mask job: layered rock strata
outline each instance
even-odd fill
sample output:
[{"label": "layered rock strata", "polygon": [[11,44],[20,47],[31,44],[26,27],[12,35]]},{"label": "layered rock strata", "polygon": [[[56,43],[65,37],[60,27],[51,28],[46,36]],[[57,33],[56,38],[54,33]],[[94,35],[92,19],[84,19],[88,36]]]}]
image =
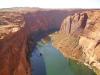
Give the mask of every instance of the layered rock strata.
[{"label": "layered rock strata", "polygon": [[0,10],[0,75],[31,75],[31,65],[29,59],[29,55],[31,51],[35,44],[36,40],[37,40],[51,32],[53,32],[58,29],[59,29],[62,21],[67,15],[72,14],[75,12],[77,12],[80,10],[74,10],[70,11],[66,10],[48,10],[32,8],[31,9],[27,8],[28,9],[22,8],[14,8],[12,9],[4,9]]},{"label": "layered rock strata", "polygon": [[53,34],[52,37],[53,45],[60,50],[60,51],[65,57],[73,59],[83,63],[88,66],[88,67],[92,69],[99,75],[100,75],[100,11],[98,10],[94,10],[90,11],[86,11],[79,13],[74,14],[76,15],[69,16],[65,18],[61,26],[60,31]]}]

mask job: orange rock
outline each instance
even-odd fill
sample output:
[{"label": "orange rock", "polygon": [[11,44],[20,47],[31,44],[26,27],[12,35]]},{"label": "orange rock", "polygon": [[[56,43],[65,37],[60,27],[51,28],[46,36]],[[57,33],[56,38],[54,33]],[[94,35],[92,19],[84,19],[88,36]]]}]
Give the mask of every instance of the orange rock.
[{"label": "orange rock", "polygon": [[[48,10],[33,8],[13,8],[13,10],[11,9],[5,9],[1,11],[0,12],[0,75],[31,75],[31,65],[29,61],[29,56],[28,56],[30,52],[31,46],[35,45],[34,44],[33,33],[34,35],[34,33],[40,30],[47,32],[51,32],[53,28],[54,29],[59,29],[62,21],[64,18],[70,14],[72,14],[79,11],[80,10],[70,10],[72,11],[64,10]],[[32,40],[33,44],[30,44],[30,40],[31,42]],[[39,37],[37,36],[36,36],[37,38]],[[44,34],[43,31],[42,33]],[[41,33],[40,35],[42,36]]]},{"label": "orange rock", "polygon": [[[62,23],[61,28],[59,32],[55,34],[53,34],[52,41],[53,41],[53,45],[60,50],[62,54],[64,54],[65,57],[68,57],[76,60],[81,61],[86,64],[88,64],[88,66],[93,68],[95,71],[95,68],[99,70],[100,72],[100,10],[87,10],[89,11],[85,11],[81,13],[77,13],[74,15],[68,17],[64,19],[64,21]],[[59,40],[58,38],[59,36]]]}]

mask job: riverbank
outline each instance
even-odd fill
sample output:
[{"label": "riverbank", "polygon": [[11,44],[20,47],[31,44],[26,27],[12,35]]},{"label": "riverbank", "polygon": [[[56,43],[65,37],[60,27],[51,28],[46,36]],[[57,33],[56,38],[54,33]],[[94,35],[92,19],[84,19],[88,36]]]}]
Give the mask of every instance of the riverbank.
[{"label": "riverbank", "polygon": [[65,58],[57,49],[53,47],[51,40],[48,40],[47,42],[47,38],[45,39],[40,40],[42,41],[37,42],[36,48],[33,50],[31,60],[32,58],[31,62],[32,66],[32,74],[35,75],[33,74],[38,75],[95,75],[95,73],[87,67],[82,64],[78,63],[75,61],[68,59]]}]

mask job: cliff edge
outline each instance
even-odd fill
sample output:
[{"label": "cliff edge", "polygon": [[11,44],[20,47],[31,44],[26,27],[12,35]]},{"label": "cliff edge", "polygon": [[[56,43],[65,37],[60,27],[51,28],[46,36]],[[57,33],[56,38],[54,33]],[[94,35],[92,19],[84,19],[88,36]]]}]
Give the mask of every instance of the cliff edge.
[{"label": "cliff edge", "polygon": [[98,75],[100,75],[100,10],[90,10],[88,11],[84,11],[80,13],[75,13],[75,15],[69,16],[65,18],[61,26],[60,30],[52,35],[52,40],[53,44],[65,57],[73,59],[85,64],[86,65],[90,68],[94,70]]},{"label": "cliff edge", "polygon": [[35,45],[37,39],[38,40],[42,38],[40,37],[42,37],[49,34],[49,33],[54,32],[54,31],[59,29],[61,24],[61,23],[65,17],[78,11],[80,10],[67,11],[69,10],[48,10],[33,8],[14,8],[12,9],[4,9],[0,10],[0,75],[31,75],[32,71],[30,62],[29,58],[29,54],[33,51],[31,51]]}]

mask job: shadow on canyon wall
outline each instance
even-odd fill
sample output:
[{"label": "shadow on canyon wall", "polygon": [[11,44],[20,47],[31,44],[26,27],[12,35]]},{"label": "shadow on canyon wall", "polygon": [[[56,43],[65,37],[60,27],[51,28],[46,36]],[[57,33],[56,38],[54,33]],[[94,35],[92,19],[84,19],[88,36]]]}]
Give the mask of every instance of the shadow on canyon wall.
[{"label": "shadow on canyon wall", "polygon": [[[0,12],[1,16],[0,21],[2,21],[3,24],[8,24],[6,25],[0,25],[3,27],[1,27],[3,35],[2,34],[3,38],[2,39],[0,38],[0,70],[0,75],[31,75],[31,67],[29,57],[30,59],[30,53],[32,53],[32,50],[35,46],[37,41],[51,33],[56,31],[57,29],[58,31],[63,20],[66,16],[74,14],[75,12],[79,12],[82,10],[43,10],[39,10],[34,12],[35,11],[24,13],[27,11],[23,12],[19,13],[20,12],[8,12],[10,11],[4,12]],[[18,29],[18,30],[13,32],[14,29]],[[21,28],[20,24],[21,25],[24,24]],[[5,26],[9,26],[8,28]],[[1,31],[0,34],[1,36]],[[10,33],[9,31],[10,29]]]}]

